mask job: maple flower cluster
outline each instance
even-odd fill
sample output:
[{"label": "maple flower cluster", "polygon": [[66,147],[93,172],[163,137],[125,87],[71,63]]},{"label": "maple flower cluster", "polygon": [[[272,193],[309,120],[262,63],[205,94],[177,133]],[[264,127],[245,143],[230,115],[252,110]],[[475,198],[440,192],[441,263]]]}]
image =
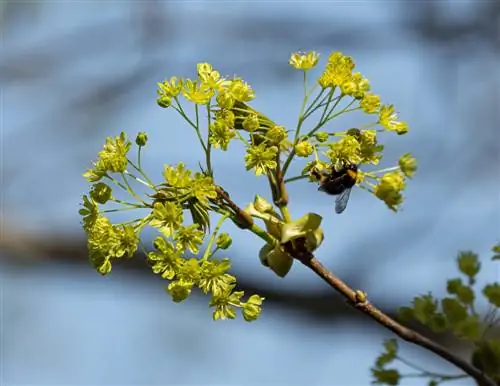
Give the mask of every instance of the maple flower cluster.
[{"label": "maple flower cluster", "polygon": [[[148,143],[148,133],[140,132],[136,138],[137,157],[134,161],[129,153],[133,146],[124,133],[114,138],[109,136],[92,167],[83,176],[92,184],[88,194],[83,196],[83,228],[87,234],[90,262],[101,275],[109,273],[115,260],[132,257],[139,249],[148,250],[141,243],[141,232],[147,225],[160,234],[154,239],[152,251],[145,252],[152,271],[168,281],[166,288],[176,303],[185,300],[195,288],[210,296],[215,319],[234,318],[238,307],[247,321],[259,317],[263,298],[255,294],[243,301],[243,291],[236,291],[236,278],[229,273],[230,260],[217,255],[231,245],[230,235],[218,232],[223,222],[229,220],[240,228],[251,231],[265,242],[260,253],[261,262],[280,276],[285,276],[292,265],[291,246],[300,241],[311,251],[319,247],[323,239],[320,216],[310,212],[294,222],[288,210],[287,184],[303,179],[317,183],[315,171],[329,168],[339,170],[349,164],[358,166],[356,183],[384,202],[392,210],[396,211],[402,203],[407,179],[413,176],[417,168],[415,159],[409,152],[401,156],[396,166],[372,171],[368,166],[378,165],[382,159],[384,146],[379,142],[379,133],[390,132],[402,135],[408,132],[407,123],[400,121],[393,105],[382,103],[380,97],[370,91],[370,83],[360,72],[354,72],[355,64],[352,58],[339,52],[331,53],[320,76],[310,86],[306,76],[319,64],[319,55],[315,52],[291,54],[289,64],[304,74],[304,96],[296,127],[292,131],[280,125],[248,104],[256,97],[252,87],[239,77],[225,78],[208,63],[198,63],[195,79],[172,77],[158,84],[157,102],[160,107],[176,111],[194,131],[205,156],[198,173],[188,169],[182,164],[164,166],[162,182],[154,183],[141,166],[141,155]],[[240,141],[245,147],[244,159],[246,170],[258,176],[267,176],[275,205],[256,195],[254,203],[243,209],[238,208],[216,181],[212,161],[213,150],[227,151],[233,141]],[[337,116],[357,111],[373,118],[371,122],[355,128],[333,131],[327,128]],[[109,217],[114,211],[145,210],[146,216],[115,225]],[[293,160],[302,162],[297,175],[289,177]],[[126,192],[129,198],[122,199],[115,196],[115,188]],[[149,193],[141,194],[133,187],[136,183],[147,189]],[[211,220],[214,216],[220,219],[212,231]],[[263,221],[265,229],[256,224],[254,219]],[[104,209],[102,205],[116,205],[115,209]],[[191,106],[183,105],[182,96]]]}]

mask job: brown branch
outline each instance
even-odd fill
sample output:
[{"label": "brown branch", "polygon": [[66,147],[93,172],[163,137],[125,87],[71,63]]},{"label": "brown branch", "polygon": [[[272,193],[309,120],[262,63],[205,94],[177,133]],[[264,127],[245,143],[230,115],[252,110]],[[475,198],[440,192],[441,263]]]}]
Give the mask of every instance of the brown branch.
[{"label": "brown branch", "polygon": [[225,202],[228,207],[232,210],[240,221],[236,225],[243,229],[250,228],[254,223],[253,219],[249,214],[245,212],[236,204],[231,200],[228,193],[220,186],[216,186],[215,189],[217,193],[221,200]]},{"label": "brown branch", "polygon": [[296,244],[294,249],[288,248],[294,257],[314,272],[333,288],[347,299],[349,304],[362,312],[384,327],[390,330],[406,341],[410,342],[426,349],[438,355],[462,370],[477,381],[478,385],[483,386],[498,386],[491,378],[463,359],[454,354],[439,344],[427,338],[415,331],[402,325],[373,305],[366,300],[365,296],[360,296],[360,291],[356,291],[351,288],[344,282],[325,267],[309,252],[303,248],[297,248]]}]

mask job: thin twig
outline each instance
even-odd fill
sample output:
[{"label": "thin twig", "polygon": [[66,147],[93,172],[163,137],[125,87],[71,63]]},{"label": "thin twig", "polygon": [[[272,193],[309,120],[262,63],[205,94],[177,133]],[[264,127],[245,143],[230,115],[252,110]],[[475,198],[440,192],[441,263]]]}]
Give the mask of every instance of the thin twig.
[{"label": "thin twig", "polygon": [[245,212],[234,203],[230,198],[228,193],[220,186],[216,186],[215,189],[220,198],[225,202],[230,209],[234,211],[234,212],[242,221],[242,225],[249,229],[254,223],[252,218],[249,214]]}]

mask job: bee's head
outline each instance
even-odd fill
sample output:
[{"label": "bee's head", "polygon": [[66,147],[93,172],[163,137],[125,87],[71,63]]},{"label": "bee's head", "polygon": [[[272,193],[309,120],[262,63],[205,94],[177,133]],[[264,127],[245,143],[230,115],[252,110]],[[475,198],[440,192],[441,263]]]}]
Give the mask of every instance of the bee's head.
[{"label": "bee's head", "polygon": [[356,172],[358,171],[358,166],[354,164],[350,164],[346,166],[346,170],[350,170]]}]

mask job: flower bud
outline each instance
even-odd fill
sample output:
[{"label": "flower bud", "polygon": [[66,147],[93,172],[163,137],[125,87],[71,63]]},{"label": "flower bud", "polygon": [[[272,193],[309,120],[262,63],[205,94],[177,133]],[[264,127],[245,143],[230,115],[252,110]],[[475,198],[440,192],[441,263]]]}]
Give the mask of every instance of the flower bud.
[{"label": "flower bud", "polygon": [[148,140],[148,137],[146,132],[139,132],[137,135],[136,139],[136,143],[137,145],[142,147],[145,146]]},{"label": "flower bud", "polygon": [[232,240],[228,233],[222,233],[220,234],[219,234],[216,241],[216,245],[219,249],[223,249],[224,250],[228,248],[229,248],[232,243]]}]

